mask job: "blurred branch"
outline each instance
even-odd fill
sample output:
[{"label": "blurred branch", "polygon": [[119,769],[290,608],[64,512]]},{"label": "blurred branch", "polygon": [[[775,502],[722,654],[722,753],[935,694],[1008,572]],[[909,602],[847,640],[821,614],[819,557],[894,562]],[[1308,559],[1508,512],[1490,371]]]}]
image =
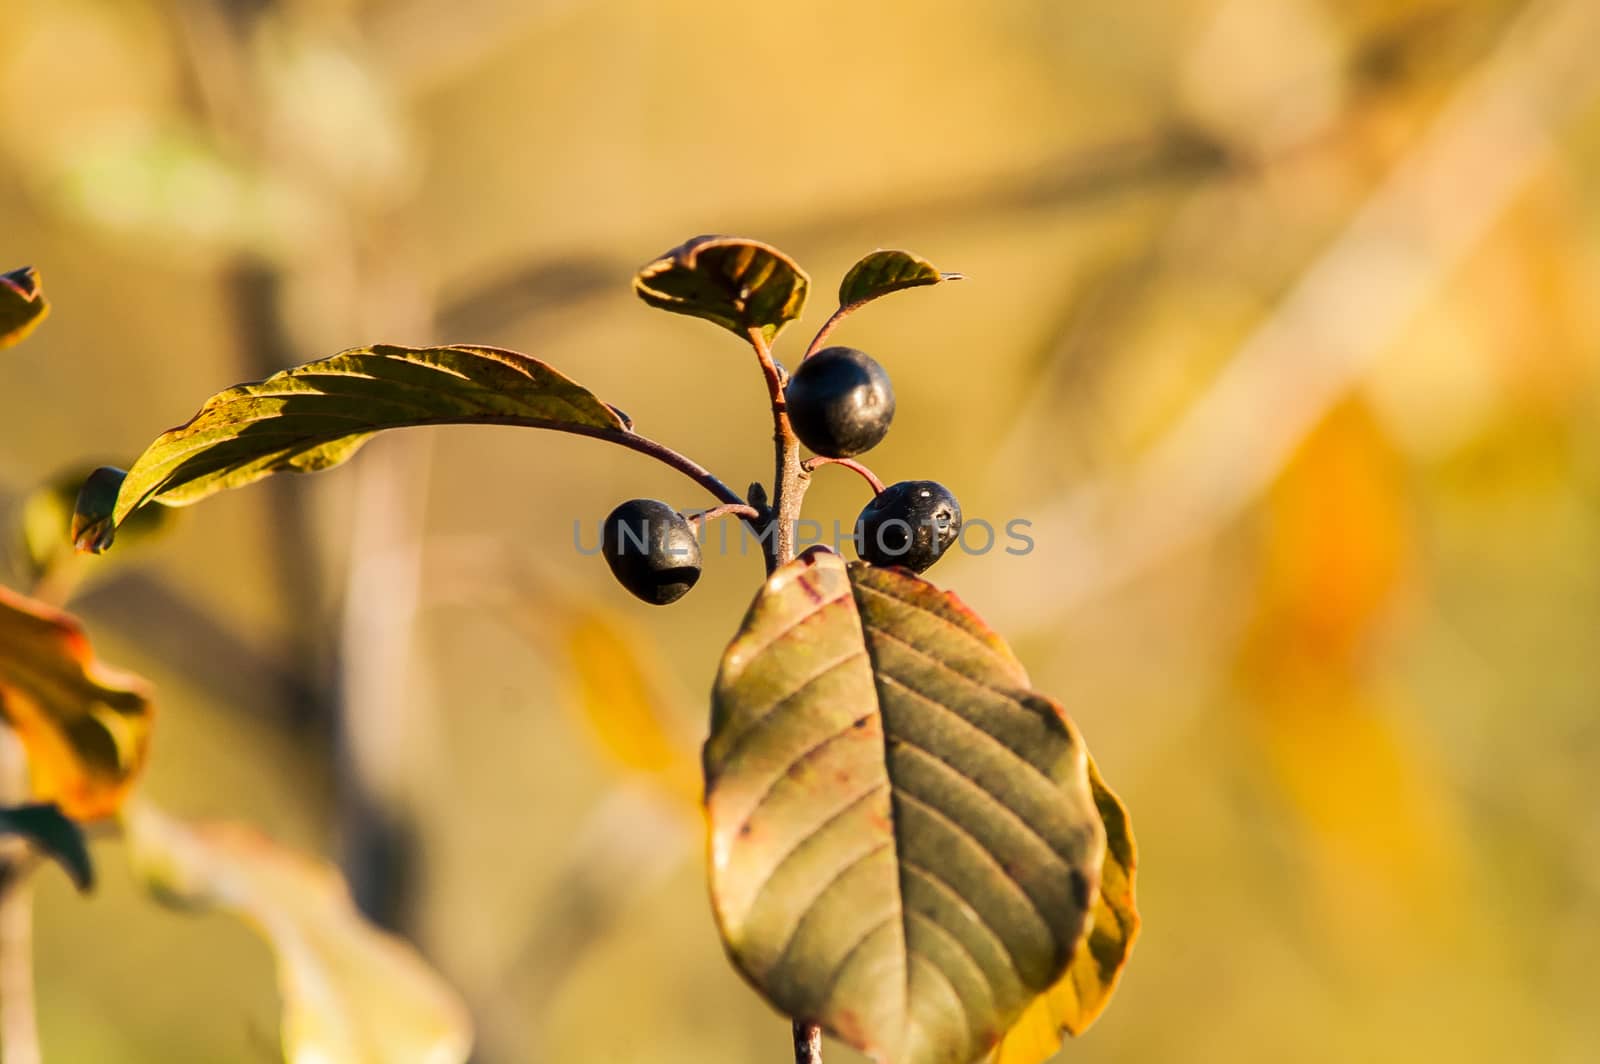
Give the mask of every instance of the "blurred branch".
[{"label": "blurred branch", "polygon": [[[32,887],[28,881],[29,859],[27,843],[19,838],[0,839],[0,1064],[40,1064],[41,1052],[37,1022],[34,985]],[[9,805],[26,800],[28,789],[27,766],[24,751],[14,731],[0,727],[0,804]]]},{"label": "blurred branch", "polygon": [[[419,664],[414,632],[420,592],[423,542],[434,447],[431,433],[405,433],[384,441],[365,455],[356,468],[355,500],[340,634],[339,817],[341,860],[358,907],[381,927],[407,932],[421,863],[414,809],[425,797],[419,768],[432,755],[434,711],[410,698]],[[353,326],[358,334],[426,337],[432,333],[434,294],[423,258],[398,232],[391,234],[372,229],[366,245],[355,248],[360,303]]]},{"label": "blurred branch", "polygon": [[413,689],[414,631],[420,584],[419,550],[423,532],[432,448],[430,436],[425,433],[397,436],[366,456],[357,468],[354,515],[339,646],[342,704],[338,730],[340,859],[359,909],[382,927],[401,930],[409,920],[417,869],[415,825],[406,804],[416,784],[407,780],[414,763],[409,756],[420,710],[407,695]]},{"label": "blurred branch", "polygon": [[1032,533],[1052,559],[1048,569],[1033,566],[987,567],[998,623],[1015,627],[1044,626],[1220,529],[1268,485],[1306,434],[1338,399],[1352,389],[1454,268],[1553,155],[1552,136],[1587,109],[1600,89],[1600,64],[1593,63],[1590,44],[1600,32],[1600,7],[1584,0],[1533,0],[1506,31],[1490,57],[1457,88],[1434,123],[1299,279],[1273,314],[1251,334],[1208,391],[1120,483],[1092,483],[1039,516]]},{"label": "blurred branch", "polygon": [[212,0],[178,0],[171,9],[171,24],[179,44],[178,53],[182,59],[183,88],[190,105],[218,141],[233,147],[256,136],[255,110],[250,107],[246,73],[250,68],[244,36],[237,24],[242,14]]},{"label": "blurred branch", "polygon": [[[316,539],[309,495],[297,484],[285,479],[270,479],[261,486],[268,493],[266,513],[275,548],[270,554],[273,578],[286,617],[290,619],[292,666],[303,677],[327,676],[322,599],[316,568]],[[301,361],[284,327],[281,307],[285,279],[280,268],[260,258],[242,255],[227,266],[223,280],[230,302],[244,379],[261,379]],[[295,718],[303,722],[328,722],[334,696],[325,682],[304,688],[305,700],[291,709]]]},{"label": "blurred branch", "polygon": [[1034,482],[1047,483],[1052,471],[1045,464],[1058,458],[1068,441],[1079,451],[1090,451],[1103,421],[1097,403],[1100,374],[1116,364],[1112,354],[1155,297],[1174,212],[1166,209],[1154,228],[1139,238],[1133,254],[1120,254],[1085,271],[1071,286],[1028,365],[1012,408],[1015,412],[1005,439],[996,447],[988,465],[997,472],[1012,467],[1039,471]]},{"label": "blurred branch", "polygon": [[375,9],[366,28],[366,37],[388,77],[402,91],[414,95],[429,93],[464,75],[538,29],[558,22],[586,7],[584,0],[542,0],[538,3],[515,0],[404,0]]},{"label": "blurred branch", "polygon": [[[1074,151],[1043,165],[1033,165],[979,184],[814,216],[805,222],[778,228],[762,225],[775,243],[824,243],[869,229],[883,230],[938,223],[984,222],[1089,204],[1157,182],[1190,179],[1216,172],[1228,164],[1227,155],[1213,142],[1179,125],[1138,138]],[[602,255],[574,253],[529,261],[444,303],[440,313],[441,334],[452,339],[491,333],[518,321],[558,308],[568,309],[593,298],[613,294],[639,264]]]}]

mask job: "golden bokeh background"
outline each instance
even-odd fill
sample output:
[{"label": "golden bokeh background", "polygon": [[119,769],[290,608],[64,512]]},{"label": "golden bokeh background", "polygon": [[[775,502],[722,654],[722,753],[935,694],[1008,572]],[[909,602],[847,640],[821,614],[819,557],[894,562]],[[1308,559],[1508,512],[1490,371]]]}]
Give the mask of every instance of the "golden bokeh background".
[{"label": "golden bokeh background", "polygon": [[[37,0],[0,10],[0,266],[38,266],[55,312],[29,342],[0,355],[0,484],[13,502],[62,469],[130,458],[222,387],[361,343],[489,342],[545,358],[737,486],[771,472],[764,392],[748,351],[706,323],[650,312],[629,291],[635,267],[692,234],[723,231],[776,242],[812,272],[815,300],[778,352],[792,359],[851,261],[874,247],[907,247],[969,279],[868,307],[837,335],[883,361],[898,388],[897,427],[869,461],[885,479],[941,479],[973,518],[1032,521],[1033,553],[954,556],[933,571],[1013,642],[1039,687],[1063,699],[1135,818],[1145,931],[1112,1008],[1060,1058],[1088,1062],[1572,1062],[1600,1058],[1600,669],[1592,643],[1600,621],[1600,71],[1593,0],[1194,0],[757,4],[576,0]],[[252,821],[283,841],[342,860],[365,901],[417,943],[471,1003],[481,1064],[729,1064],[786,1059],[787,1030],[723,961],[706,903],[693,764],[716,660],[760,577],[757,557],[712,557],[694,595],[670,611],[639,606],[572,544],[618,501],[641,494],[701,506],[693,485],[635,455],[577,438],[476,427],[380,437],[345,469],[228,494],[183,514],[163,538],[86,562],[75,608],[104,656],[157,684],[160,712],[144,792],[174,813]],[[96,845],[103,886],[84,901],[51,869],[39,875],[37,972],[46,1060],[100,1064],[274,1060],[278,1021],[270,952],[233,920],[175,915],[143,899],[112,839]],[[806,516],[849,523],[866,498],[858,480],[823,470]]]}]

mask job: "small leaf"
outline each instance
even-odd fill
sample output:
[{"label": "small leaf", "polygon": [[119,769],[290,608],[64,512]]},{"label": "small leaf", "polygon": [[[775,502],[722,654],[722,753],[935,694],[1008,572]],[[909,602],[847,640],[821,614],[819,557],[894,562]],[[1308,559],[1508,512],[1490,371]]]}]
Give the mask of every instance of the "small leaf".
[{"label": "small leaf", "polygon": [[1027,675],[1005,644],[958,600],[903,570],[845,564],[837,555],[816,548],[780,569],[764,585],[724,657],[713,695],[712,734],[705,747],[713,907],[729,953],[753,985],[787,1016],[815,1023],[885,1064],[967,1064],[991,1050],[1033,999],[1059,981],[1084,934],[1106,846],[1081,739],[1058,705],[1027,688]]},{"label": "small leaf", "polygon": [[0,807],[0,835],[14,835],[22,837],[58,862],[80,892],[87,893],[93,887],[93,870],[84,835],[79,825],[64,815],[59,807],[53,804],[31,804],[11,807]]},{"label": "small leaf", "polygon": [[787,323],[801,315],[809,286],[809,277],[791,258],[772,246],[755,241],[723,236],[698,236],[641,268],[633,284],[638,295],[651,306],[716,322],[744,339],[751,330],[759,330],[770,342]]},{"label": "small leaf", "polygon": [[1099,894],[1093,909],[1091,929],[1062,979],[1032,1004],[988,1059],[989,1064],[1042,1064],[1061,1048],[1062,1034],[1081,1035],[1104,1010],[1116,988],[1141,926],[1135,899],[1136,848],[1125,806],[1103,781],[1091,757],[1089,764],[1090,781],[1107,836],[1107,852],[1101,871]]},{"label": "small leaf", "polygon": [[904,289],[964,279],[961,273],[942,273],[926,260],[907,251],[895,250],[877,250],[865,256],[848,271],[840,285],[839,302],[840,307],[852,307]]},{"label": "small leaf", "polygon": [[14,728],[27,753],[32,792],[39,800],[56,802],[66,815],[76,820],[93,820],[116,812],[146,760],[153,709],[143,680],[98,662],[77,620],[65,613],[0,587],[0,711]]},{"label": "small leaf", "polygon": [[459,1064],[468,1058],[472,1042],[471,1021],[461,1000],[410,945],[370,925],[354,907],[342,878],[330,865],[285,850],[250,828],[231,824],[186,825],[142,803],[130,811],[128,826],[136,871],[148,889],[167,904],[192,909],[222,909],[242,917],[268,940],[276,955],[282,1007],[283,1054],[288,1064],[370,1064],[412,1060],[421,1064]]},{"label": "small leaf", "polygon": [[22,267],[0,275],[0,348],[8,347],[21,341],[48,315],[50,307],[42,292],[37,271],[30,267]]},{"label": "small leaf", "polygon": [[376,432],[392,428],[448,424],[500,424],[553,429],[600,437],[625,435],[627,428],[617,413],[586,390],[539,360],[511,351],[484,347],[456,346],[419,349],[379,346],[348,350],[331,358],[300,365],[258,382],[240,385],[213,396],[190,421],[161,435],[137,459],[120,487],[107,524],[102,495],[93,492],[75,522],[85,549],[104,550],[114,531],[136,510],[150,502],[185,506],[224,490],[249,484],[277,472],[310,472],[330,468],[348,459]]}]

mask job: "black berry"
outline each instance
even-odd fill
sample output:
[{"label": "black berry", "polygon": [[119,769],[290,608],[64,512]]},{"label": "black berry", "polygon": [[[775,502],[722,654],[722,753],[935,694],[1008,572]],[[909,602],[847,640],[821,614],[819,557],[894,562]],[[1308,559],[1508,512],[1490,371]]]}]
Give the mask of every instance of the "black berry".
[{"label": "black berry", "polygon": [[885,488],[861,512],[856,525],[856,547],[861,560],[880,566],[900,566],[921,573],[935,563],[958,538],[962,522],[961,508],[952,493],[941,484],[931,481],[902,481]]},{"label": "black berry", "polygon": [[791,424],[800,441],[820,456],[843,458],[863,453],[879,443],[888,431],[895,409],[895,399],[887,372],[875,360],[859,350],[834,345],[802,361],[787,386],[785,396]]},{"label": "black berry", "polygon": [[671,604],[688,592],[701,576],[702,553],[694,531],[683,516],[663,502],[647,499],[634,499],[619,505],[606,517],[602,530],[602,552],[612,572],[621,585],[643,601],[658,605]]}]

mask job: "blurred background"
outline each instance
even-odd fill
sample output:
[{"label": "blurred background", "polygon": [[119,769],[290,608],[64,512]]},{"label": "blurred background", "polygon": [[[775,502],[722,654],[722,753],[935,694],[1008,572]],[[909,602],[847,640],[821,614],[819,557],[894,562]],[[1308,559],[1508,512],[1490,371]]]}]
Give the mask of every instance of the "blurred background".
[{"label": "blurred background", "polygon": [[[897,427],[869,462],[883,478],[943,480],[973,518],[1032,521],[1033,553],[950,557],[934,572],[1012,641],[1039,687],[1063,700],[1135,818],[1145,930],[1113,1007],[1061,1057],[1086,1062],[1592,1061],[1600,1058],[1600,669],[1592,644],[1600,617],[1600,200],[1600,6],[1589,0],[1149,0],[1141,3],[673,4],[606,0],[42,0],[0,13],[0,266],[36,265],[56,312],[0,369],[0,485],[12,502],[63,470],[130,458],[222,387],[362,343],[488,342],[543,357],[736,486],[771,473],[763,386],[747,350],[706,323],[648,311],[628,287],[637,266],[693,234],[722,231],[776,242],[812,272],[813,304],[778,352],[794,359],[854,258],[878,246],[909,248],[969,280],[874,304],[837,334],[885,364],[899,391]],[[281,840],[340,860],[366,910],[415,941],[471,1003],[481,1063],[713,1064],[787,1060],[787,1030],[723,961],[705,895],[696,759],[715,662],[761,576],[756,556],[713,557],[688,603],[660,612],[634,602],[572,542],[624,497],[706,505],[690,483],[634,454],[559,435],[475,428],[390,434],[335,473],[278,480],[183,511],[162,539],[82,563],[75,601],[103,656],[156,682],[160,713],[144,791],[176,813],[251,820]],[[176,916],[145,902],[107,842],[101,890],[85,902],[52,873],[39,876],[37,967],[47,1061],[271,1061],[278,1022],[270,953],[233,921]],[[822,470],[806,516],[850,522],[866,498],[859,480]]]}]

